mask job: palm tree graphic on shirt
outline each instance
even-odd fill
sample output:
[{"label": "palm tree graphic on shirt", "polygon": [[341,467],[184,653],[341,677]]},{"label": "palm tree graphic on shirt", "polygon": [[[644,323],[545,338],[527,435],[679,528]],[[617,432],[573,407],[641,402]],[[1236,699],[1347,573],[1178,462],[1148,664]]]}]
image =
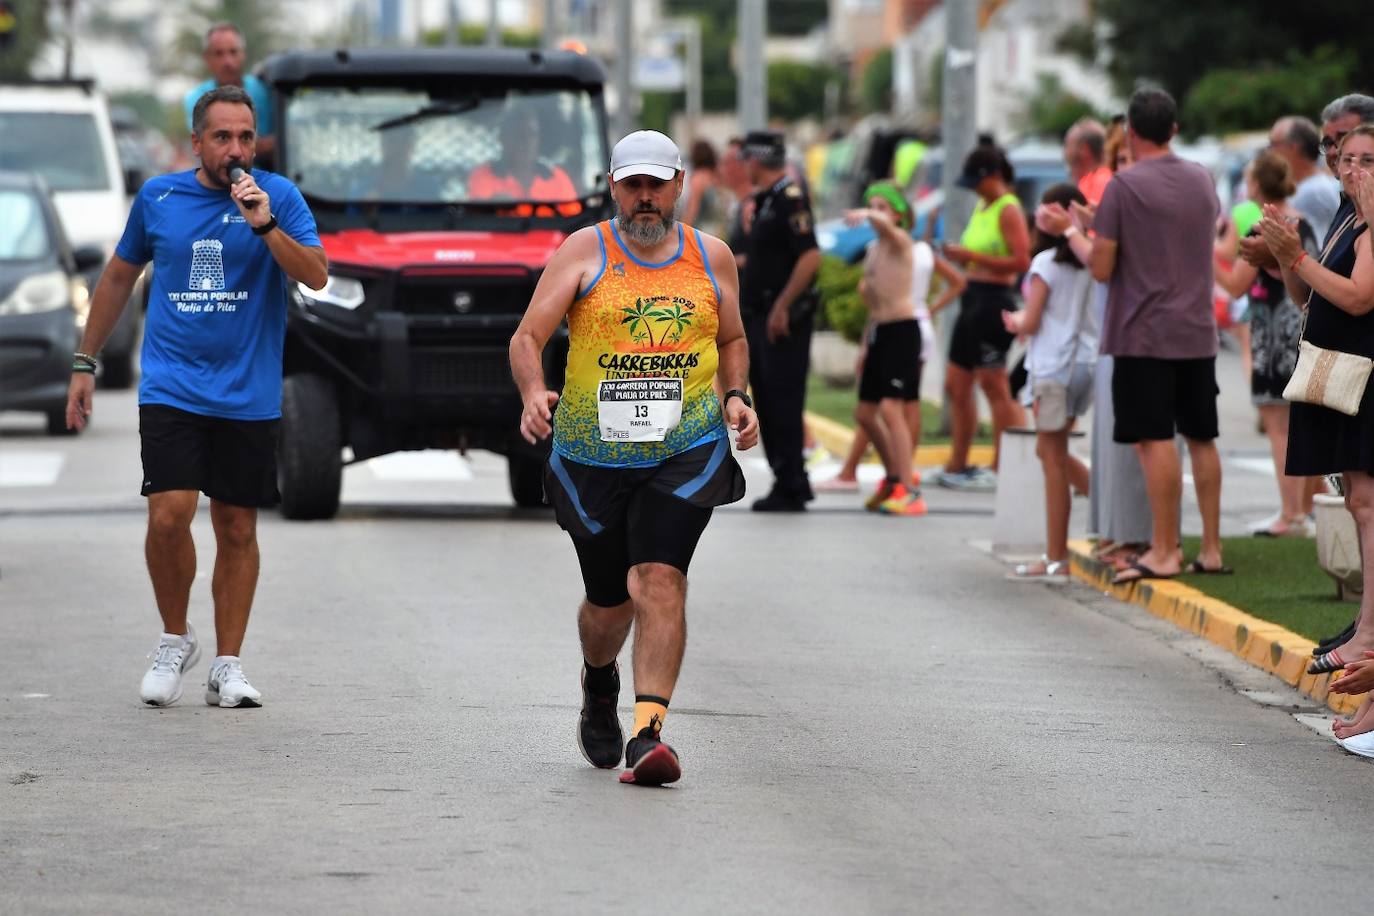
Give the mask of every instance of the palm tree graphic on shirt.
[{"label": "palm tree graphic on shirt", "polygon": [[[658,307],[653,300],[637,298],[633,306],[622,307],[621,311],[627,316],[621,320],[621,325],[629,325],[629,331],[636,342],[647,341],[650,346],[661,345],[667,340],[669,332],[673,332],[673,342],[680,341],[683,332],[691,323],[693,317],[678,304]],[[654,337],[652,324],[667,324],[656,342]]]}]

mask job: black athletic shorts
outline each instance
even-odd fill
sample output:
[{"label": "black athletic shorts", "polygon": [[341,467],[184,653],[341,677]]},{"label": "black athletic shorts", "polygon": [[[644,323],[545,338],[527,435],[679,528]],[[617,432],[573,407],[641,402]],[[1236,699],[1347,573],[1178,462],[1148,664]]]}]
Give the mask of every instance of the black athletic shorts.
[{"label": "black athletic shorts", "polygon": [[1112,385],[1113,407],[1115,414],[1114,441],[1127,444],[1145,441],[1174,439],[1175,432],[1195,441],[1211,441],[1218,437],[1217,396],[1219,392],[1215,375],[1215,358],[1172,360],[1144,357],[1116,356],[1113,364]]},{"label": "black athletic shorts", "polygon": [[876,403],[884,399],[919,400],[922,337],[917,319],[913,319],[877,324],[873,328],[868,345],[859,386],[859,401],[869,403]]},{"label": "black athletic shorts", "polygon": [[143,471],[142,495],[178,490],[195,490],[223,503],[250,508],[267,508],[280,502],[277,486],[276,450],[280,420],[247,421],[209,417],[162,405],[139,405],[139,425]]},{"label": "black athletic shorts", "polygon": [[948,358],[950,363],[967,370],[1001,368],[1006,365],[1007,352],[1016,337],[1004,327],[1002,312],[1016,311],[1018,307],[1012,288],[1004,285],[974,281],[970,281],[961,299],[960,312],[952,332]]},{"label": "black athletic shorts", "polygon": [[546,469],[545,489],[559,525],[571,535],[577,553],[589,603],[602,607],[613,607],[628,601],[627,576],[632,566],[652,562],[670,565],[686,574],[700,537],[710,519],[714,507],[737,501],[744,497],[745,483],[742,471],[732,455],[728,437],[674,455],[659,465],[642,468],[617,468],[582,464],[552,453]]}]

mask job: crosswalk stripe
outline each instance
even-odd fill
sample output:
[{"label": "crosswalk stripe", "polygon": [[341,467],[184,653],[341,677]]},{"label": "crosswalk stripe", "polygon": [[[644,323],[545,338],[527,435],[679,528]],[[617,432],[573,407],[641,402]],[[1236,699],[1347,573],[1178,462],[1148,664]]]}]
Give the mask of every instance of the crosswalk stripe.
[{"label": "crosswalk stripe", "polygon": [[55,484],[61,473],[65,459],[61,453],[51,452],[0,452],[0,487],[43,487]]}]

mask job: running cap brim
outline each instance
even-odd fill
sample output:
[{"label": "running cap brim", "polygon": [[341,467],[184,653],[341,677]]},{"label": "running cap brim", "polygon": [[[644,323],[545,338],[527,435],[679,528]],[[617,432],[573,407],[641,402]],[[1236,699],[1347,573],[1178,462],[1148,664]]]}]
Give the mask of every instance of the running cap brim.
[{"label": "running cap brim", "polygon": [[641,130],[627,135],[618,142],[612,152],[610,167],[612,180],[617,182],[632,175],[644,175],[662,180],[671,180],[682,170],[681,154],[675,143],[665,135],[657,131]]}]

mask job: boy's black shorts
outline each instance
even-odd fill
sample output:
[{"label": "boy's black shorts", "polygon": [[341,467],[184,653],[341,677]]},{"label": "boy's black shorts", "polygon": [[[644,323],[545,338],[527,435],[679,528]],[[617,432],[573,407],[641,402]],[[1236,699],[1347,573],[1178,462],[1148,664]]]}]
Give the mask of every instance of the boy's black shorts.
[{"label": "boy's black shorts", "polygon": [[915,318],[875,325],[871,335],[859,385],[858,399],[866,403],[877,403],[887,398],[908,401],[919,400],[922,338],[918,322]]},{"label": "boy's black shorts", "polygon": [[251,508],[266,508],[278,504],[276,450],[280,420],[244,421],[205,416],[162,405],[149,404],[139,407],[139,425],[143,471],[142,495],[178,490],[198,490],[212,499],[232,505]]},{"label": "boy's black shorts", "polygon": [[579,559],[588,601],[595,606],[614,607],[628,601],[627,576],[632,566],[652,562],[670,565],[686,574],[698,542],[715,507],[740,500],[746,491],[743,474],[732,454],[728,437],[684,451],[653,467],[606,467],[582,464],[553,453],[546,468],[545,490],[558,522],[572,538]]}]

